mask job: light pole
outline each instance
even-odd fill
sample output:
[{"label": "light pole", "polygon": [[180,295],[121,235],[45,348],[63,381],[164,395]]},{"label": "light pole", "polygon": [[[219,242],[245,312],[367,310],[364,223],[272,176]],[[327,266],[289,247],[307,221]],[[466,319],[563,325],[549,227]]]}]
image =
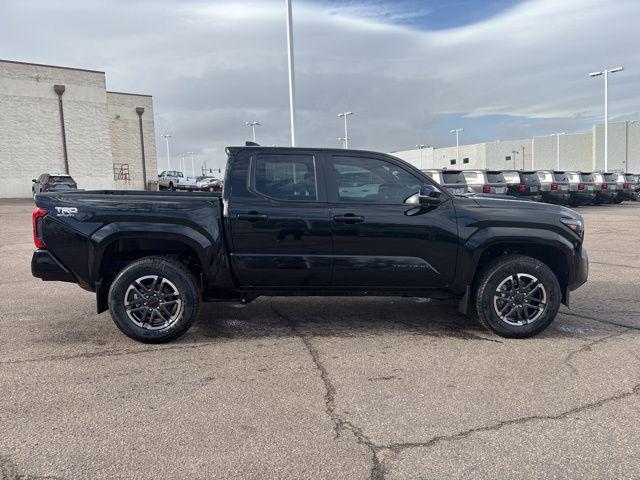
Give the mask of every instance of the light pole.
[{"label": "light pole", "polygon": [[256,121],[253,121],[249,122],[245,122],[246,127],[247,126],[250,126],[252,130],[252,138],[254,143],[256,143],[256,132],[255,127],[257,126],[261,126],[261,123],[260,123]]},{"label": "light pole", "polygon": [[166,140],[166,145],[167,165],[167,170],[171,170],[170,159],[169,139],[172,138],[172,134],[162,134],[164,135],[160,135]]},{"label": "light pole", "polygon": [[287,9],[287,36],[288,58],[289,95],[290,111],[291,146],[296,147],[295,134],[296,113],[295,110],[295,81],[294,58],[293,33],[292,6],[292,0],[285,0]]},{"label": "light pole", "polygon": [[195,175],[194,158],[195,152],[186,152],[191,155],[190,156],[192,168],[192,175],[195,179]]},{"label": "light pole", "polygon": [[463,132],[465,130],[461,128],[462,129],[456,129],[450,130],[450,133],[455,133],[456,137],[456,163],[460,162],[459,161],[459,134],[462,130]]},{"label": "light pole", "polygon": [[625,69],[621,66],[616,68],[606,69],[602,71],[590,73],[590,77],[595,77],[599,76],[604,75],[604,95],[605,99],[604,114],[605,120],[604,143],[604,171],[608,171],[608,102],[608,81],[609,73],[614,73],[623,71]]},{"label": "light pole", "polygon": [[339,112],[338,117],[343,117],[344,119],[344,148],[348,150],[348,139],[349,141],[348,135],[348,131],[347,118],[348,116],[353,114],[353,112],[349,111],[347,112],[340,113]]},{"label": "light pole", "polygon": [[560,170],[560,136],[562,135],[566,135],[566,132],[560,132],[555,134],[557,138],[557,143],[556,148],[557,152],[556,165],[556,170]]}]

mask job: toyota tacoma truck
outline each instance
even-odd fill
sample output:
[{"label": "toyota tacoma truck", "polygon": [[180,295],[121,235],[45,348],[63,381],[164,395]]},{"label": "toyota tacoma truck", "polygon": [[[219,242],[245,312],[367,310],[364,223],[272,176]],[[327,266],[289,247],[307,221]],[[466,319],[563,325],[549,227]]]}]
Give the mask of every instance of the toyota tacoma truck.
[{"label": "toyota tacoma truck", "polygon": [[108,310],[120,331],[140,342],[167,342],[184,334],[195,321],[201,301],[251,301],[260,296],[337,296],[354,295],[457,298],[459,312],[476,316],[484,327],[504,337],[529,337],[545,329],[554,319],[562,302],[568,306],[570,293],[587,280],[588,260],[583,244],[584,226],[581,215],[564,207],[480,194],[454,194],[417,169],[394,156],[368,151],[248,146],[227,148],[228,161],[223,193],[104,191],[38,193],[32,219],[35,250],[32,259],[32,275],[47,281],[68,281],[96,294],[97,313]]}]

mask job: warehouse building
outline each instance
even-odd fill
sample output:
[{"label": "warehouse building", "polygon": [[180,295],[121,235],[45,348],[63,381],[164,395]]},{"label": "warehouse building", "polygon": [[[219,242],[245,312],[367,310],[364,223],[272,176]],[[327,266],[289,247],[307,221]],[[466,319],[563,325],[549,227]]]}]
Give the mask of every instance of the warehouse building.
[{"label": "warehouse building", "polygon": [[[501,141],[464,145],[441,148],[426,147],[409,150],[392,152],[396,156],[405,160],[421,169],[438,168],[461,169],[548,169],[589,171],[594,170],[604,170],[604,124],[595,124],[590,132],[541,136],[520,140]],[[626,121],[609,123],[608,171],[640,172],[640,121]]]},{"label": "warehouse building", "polygon": [[107,91],[105,73],[100,71],[0,60],[0,168],[4,175],[0,182],[0,198],[31,197],[31,180],[43,173],[70,173],[81,189],[143,189],[148,180],[157,180],[157,169],[152,96]]}]

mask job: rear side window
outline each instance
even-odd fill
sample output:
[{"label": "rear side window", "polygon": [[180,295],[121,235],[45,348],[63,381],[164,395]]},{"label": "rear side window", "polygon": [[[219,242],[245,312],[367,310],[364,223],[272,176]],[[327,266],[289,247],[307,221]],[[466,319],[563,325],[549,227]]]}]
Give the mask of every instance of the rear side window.
[{"label": "rear side window", "polygon": [[259,193],[272,198],[284,200],[317,201],[317,193],[314,157],[310,155],[266,154],[259,154],[256,159],[255,174],[255,190]]}]

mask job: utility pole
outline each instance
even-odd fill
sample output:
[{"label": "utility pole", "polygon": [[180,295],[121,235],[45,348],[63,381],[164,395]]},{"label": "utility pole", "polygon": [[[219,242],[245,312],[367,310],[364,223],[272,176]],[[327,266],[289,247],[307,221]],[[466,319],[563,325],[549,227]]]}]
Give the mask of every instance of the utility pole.
[{"label": "utility pole", "polygon": [[163,134],[162,137],[165,138],[166,142],[166,146],[167,164],[167,170],[171,170],[170,157],[169,139],[172,138],[172,134]]},{"label": "utility pole", "polygon": [[347,112],[340,113],[339,112],[338,117],[343,117],[344,119],[344,148],[348,150],[348,140],[349,142],[348,131],[347,118],[348,116],[353,114],[353,112],[349,111]]},{"label": "utility pole", "polygon": [[260,125],[262,124],[257,121],[252,121],[250,122],[245,122],[245,125],[251,127],[252,131],[252,140],[255,144],[256,142],[256,132],[255,127],[258,126],[262,126]]},{"label": "utility pole", "polygon": [[623,71],[625,69],[621,66],[615,68],[607,69],[597,72],[590,73],[590,77],[595,77],[599,76],[604,75],[604,118],[604,128],[605,126],[604,135],[604,172],[608,171],[608,102],[608,78],[610,73],[615,73]]},{"label": "utility pole", "polygon": [[293,31],[292,8],[292,0],[285,0],[287,9],[287,38],[288,66],[289,88],[290,118],[291,140],[291,146],[296,147],[295,132],[296,117],[295,104],[295,81],[294,58]]},{"label": "utility pole", "polygon": [[455,133],[456,137],[456,162],[458,165],[459,161],[459,134],[462,130],[463,132],[465,130],[461,128],[460,129],[456,129],[450,130],[450,133]]}]

